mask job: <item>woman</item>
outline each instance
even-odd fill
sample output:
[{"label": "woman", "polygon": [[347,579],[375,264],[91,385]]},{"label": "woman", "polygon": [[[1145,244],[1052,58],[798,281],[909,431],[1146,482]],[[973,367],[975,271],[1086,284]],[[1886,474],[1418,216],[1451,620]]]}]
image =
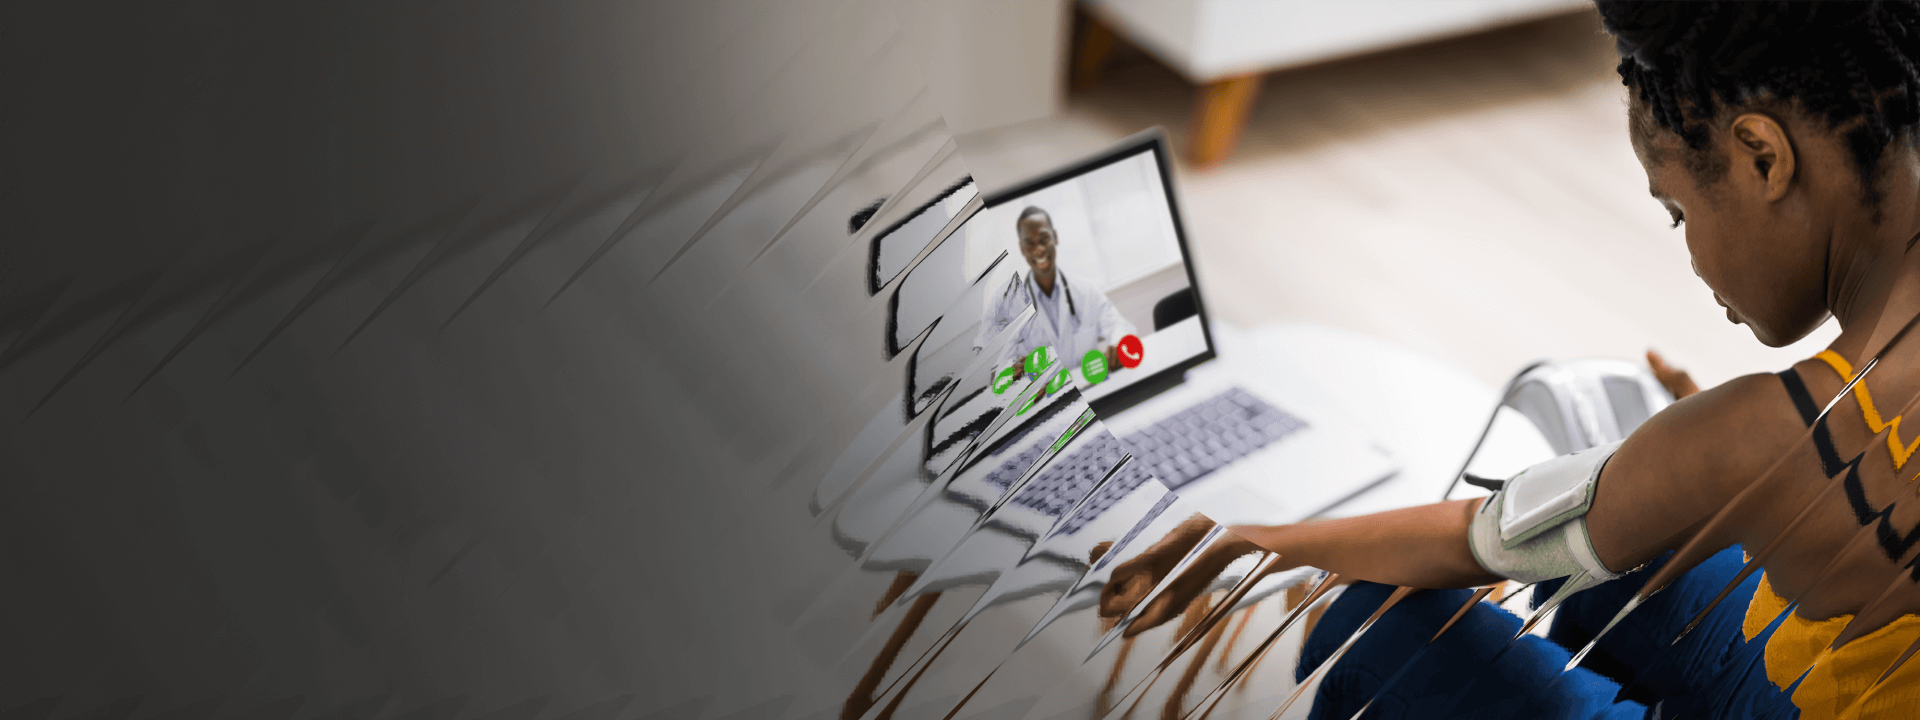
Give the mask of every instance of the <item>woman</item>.
[{"label": "woman", "polygon": [[[1387,598],[1391,587],[1466,588],[1550,572],[1589,586],[1562,605],[1549,641],[1529,636],[1508,647],[1520,620],[1489,604],[1477,604],[1436,642],[1427,643],[1468,600],[1467,590],[1415,592],[1383,616],[1330,671],[1315,702],[1314,716],[1345,719],[1369,704],[1377,717],[1920,717],[1920,661],[1894,666],[1920,636],[1920,499],[1914,498],[1920,427],[1899,428],[1901,413],[1920,412],[1920,337],[1891,342],[1920,312],[1920,77],[1920,3],[1666,3],[1601,0],[1598,7],[1623,59],[1618,69],[1629,90],[1629,136],[1655,197],[1684,229],[1694,267],[1729,316],[1768,346],[1786,346],[1832,317],[1843,330],[1827,351],[1780,373],[1742,377],[1677,401],[1614,449],[1522,472],[1491,502],[1473,499],[1292,526],[1234,528],[1239,538],[1214,545],[1143,610],[1131,633],[1171,619],[1232,559],[1263,548],[1281,556],[1281,567],[1314,566],[1360,580],[1333,605],[1303,649],[1301,676],[1315,669]],[[1102,598],[1102,613],[1115,616],[1140,603],[1206,528],[1199,520],[1117,569]],[[1598,633],[1671,557],[1682,575],[1628,614],[1576,669],[1561,674],[1571,654]],[[1578,504],[1536,508],[1518,500],[1523,486],[1554,488]],[[1743,566],[1743,548],[1757,552],[1777,540],[1754,573],[1713,604]],[[1819,419],[1821,410],[1876,353],[1878,365]],[[1689,619],[1710,608],[1700,626],[1683,634]]]}]

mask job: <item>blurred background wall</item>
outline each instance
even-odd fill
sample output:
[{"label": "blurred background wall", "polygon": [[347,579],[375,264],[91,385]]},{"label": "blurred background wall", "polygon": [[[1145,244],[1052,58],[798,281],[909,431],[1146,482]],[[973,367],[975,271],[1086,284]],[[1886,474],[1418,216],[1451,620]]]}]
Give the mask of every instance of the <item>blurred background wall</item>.
[{"label": "blurred background wall", "polygon": [[987,0],[983,2],[898,2],[906,39],[916,48],[931,91],[951,133],[964,134],[1055,116],[1062,110],[1066,89],[1068,50],[1073,9],[1069,0],[1022,2],[1015,0]]},{"label": "blurred background wall", "polygon": [[[1236,3],[1110,3],[1080,5],[1069,52],[1079,53],[1089,40],[1112,43],[1094,74],[1068,92],[1062,111],[1046,118],[956,134],[978,178],[990,189],[1033,174],[1147,126],[1167,126],[1184,145],[1181,184],[1202,279],[1220,318],[1246,327],[1297,321],[1342,328],[1398,343],[1460,367],[1495,386],[1533,358],[1636,357],[1654,347],[1710,385],[1746,373],[1776,370],[1820,350],[1838,332],[1831,323],[1791,348],[1766,349],[1741,326],[1731,325],[1690,268],[1681,234],[1652,199],[1625,135],[1624,89],[1612,67],[1618,62],[1591,6],[1559,2],[1453,3],[1345,3],[1249,3],[1270,14],[1297,14],[1306,39],[1290,44],[1286,31],[1275,30],[1240,130],[1230,153],[1204,163],[1193,158],[1210,76],[1238,69],[1197,56],[1200,32],[1183,24]],[[1267,24],[1248,22],[1235,43],[1251,42]]]}]

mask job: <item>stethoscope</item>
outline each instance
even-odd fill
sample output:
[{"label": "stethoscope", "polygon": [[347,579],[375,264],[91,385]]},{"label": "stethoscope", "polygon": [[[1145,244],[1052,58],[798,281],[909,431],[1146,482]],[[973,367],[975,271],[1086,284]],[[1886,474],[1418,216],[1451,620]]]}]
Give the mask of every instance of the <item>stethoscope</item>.
[{"label": "stethoscope", "polygon": [[[1071,317],[1077,321],[1077,310],[1066,280],[1064,274],[1056,269],[1056,281],[1059,286],[1057,290],[1065,294]],[[1035,287],[1037,283],[1033,278],[1033,273],[1029,271],[1024,285],[1029,296],[1029,301],[1037,310],[1039,306]],[[1059,328],[1055,327],[1056,333],[1059,332]]]}]

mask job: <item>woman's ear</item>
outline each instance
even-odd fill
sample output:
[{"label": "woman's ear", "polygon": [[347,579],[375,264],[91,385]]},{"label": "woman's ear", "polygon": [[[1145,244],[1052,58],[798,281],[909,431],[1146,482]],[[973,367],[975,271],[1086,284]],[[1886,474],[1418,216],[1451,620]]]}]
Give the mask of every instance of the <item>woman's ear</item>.
[{"label": "woman's ear", "polygon": [[1796,156],[1787,132],[1780,123],[1768,115],[1757,113],[1747,113],[1734,118],[1731,124],[1733,167],[1735,173],[1750,176],[1763,190],[1765,200],[1770,202],[1783,198],[1791,186],[1797,171]]}]

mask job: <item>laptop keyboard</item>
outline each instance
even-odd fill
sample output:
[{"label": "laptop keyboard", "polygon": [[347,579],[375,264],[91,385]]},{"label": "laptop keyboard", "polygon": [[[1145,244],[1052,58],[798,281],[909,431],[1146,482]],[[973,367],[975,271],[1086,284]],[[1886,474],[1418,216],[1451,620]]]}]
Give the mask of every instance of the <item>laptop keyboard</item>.
[{"label": "laptop keyboard", "polygon": [[[1079,502],[1131,449],[1135,459],[1059,528],[1068,535],[1080,529],[1152,476],[1173,490],[1306,427],[1303,421],[1238,388],[1228,388],[1127,437],[1124,442],[1104,433],[1088,439],[1073,452],[1053,460],[1010,502],[1056,519]],[[1003,491],[1009,490],[1047,448],[1037,443],[1008,459],[983,479]]]},{"label": "laptop keyboard", "polygon": [[[1074,451],[1054,459],[1010,500],[1011,504],[1057,519],[1085,499],[1081,510],[1063,521],[1058,529],[1061,534],[1072,534],[1089,523],[1153,476],[1137,459],[1120,468],[1112,479],[1096,492],[1093,487],[1107,476],[1127,454],[1121,441],[1103,431],[1096,436],[1089,437]],[[1002,465],[983,480],[1003,490],[1009,489],[1040,455],[1044,446],[1033,446]]]},{"label": "laptop keyboard", "polygon": [[1305,428],[1305,422],[1237,387],[1231,388],[1205,399],[1125,438],[1133,453],[1170,489],[1176,489]]},{"label": "laptop keyboard", "polygon": [[[1052,517],[1058,517],[1082,499],[1124,456],[1125,452],[1119,440],[1103,432],[1097,436],[1089,437],[1074,451],[1054,459],[1009,502]],[[1004,491],[1010,488],[1031,466],[1047,448],[1035,444],[1023,451],[984,478],[985,482]]]}]

